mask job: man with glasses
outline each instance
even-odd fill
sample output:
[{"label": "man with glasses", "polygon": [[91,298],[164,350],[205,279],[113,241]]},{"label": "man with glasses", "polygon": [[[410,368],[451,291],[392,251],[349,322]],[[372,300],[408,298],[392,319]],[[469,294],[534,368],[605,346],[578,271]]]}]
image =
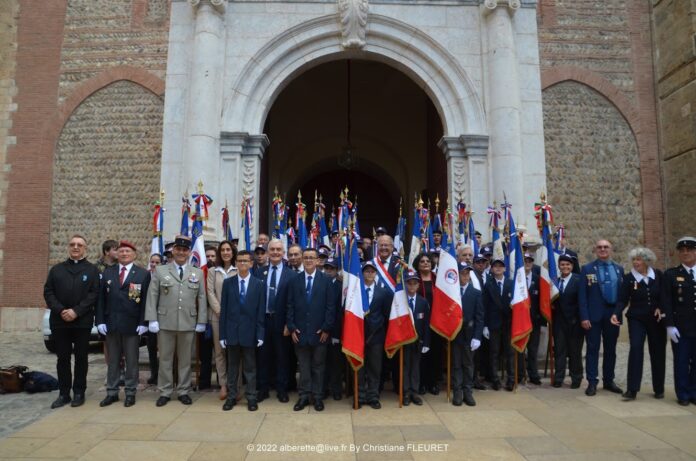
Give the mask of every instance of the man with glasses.
[{"label": "man with glasses", "polygon": [[620,394],[624,391],[614,383],[616,355],[616,346],[620,327],[611,323],[611,317],[614,312],[623,278],[624,272],[623,268],[611,260],[612,252],[612,245],[608,240],[602,239],[596,242],[595,246],[596,260],[582,267],[581,272],[581,281],[579,293],[579,302],[581,326],[586,330],[587,345],[586,356],[586,376],[589,383],[585,393],[589,396],[594,396],[597,390],[599,354],[601,342],[603,347],[603,386],[605,390]]},{"label": "man with glasses", "polygon": [[323,379],[327,349],[327,343],[335,318],[335,297],[330,278],[317,269],[318,254],[316,249],[308,248],[302,252],[304,271],[292,279],[288,288],[287,323],[299,362],[300,378],[298,387],[300,396],[294,407],[294,411],[300,411],[310,404],[310,397],[314,397],[314,409],[321,412],[324,408],[323,400]]},{"label": "man with glasses", "polygon": [[[70,403],[73,408],[84,404],[88,363],[88,350],[90,334],[94,319],[94,311],[99,292],[100,275],[97,267],[86,260],[87,244],[85,238],[80,235],[75,235],[69,240],[68,260],[51,267],[44,288],[44,296],[47,306],[51,311],[49,320],[52,333],[56,343],[58,381],[60,394],[50,407],[55,409]],[[71,372],[71,356],[74,352],[75,357],[74,376]],[[71,400],[71,387],[74,394]]]}]

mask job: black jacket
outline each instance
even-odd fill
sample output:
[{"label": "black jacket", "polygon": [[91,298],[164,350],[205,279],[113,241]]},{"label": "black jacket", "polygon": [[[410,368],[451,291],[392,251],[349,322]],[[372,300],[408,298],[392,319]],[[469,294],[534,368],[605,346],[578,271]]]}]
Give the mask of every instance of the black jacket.
[{"label": "black jacket", "polygon": [[147,293],[150,281],[150,273],[143,268],[133,265],[126,278],[123,285],[119,285],[119,264],[105,268],[102,277],[96,311],[96,324],[106,324],[108,333],[120,333],[126,335],[137,335],[136,328],[141,325],[145,327],[147,323],[144,319]]},{"label": "black jacket", "polygon": [[484,322],[485,326],[491,329],[500,329],[508,324],[511,313],[511,303],[513,291],[513,281],[507,278],[503,278],[503,293],[501,297],[497,282],[493,276],[489,276],[483,290],[483,303],[485,311]]},{"label": "black jacket", "polygon": [[663,312],[666,316],[664,320],[665,326],[674,326],[678,328],[681,336],[692,338],[696,338],[696,283],[683,266],[679,266],[666,270],[663,277],[661,299]]},{"label": "black jacket", "polygon": [[375,289],[372,300],[369,306],[369,311],[365,313],[364,324],[365,345],[375,345],[379,344],[384,345],[386,335],[386,331],[392,304],[393,294],[388,288],[384,288],[375,283],[371,286]]},{"label": "black jacket", "polygon": [[225,340],[229,346],[257,347],[257,340],[263,340],[265,333],[264,325],[265,321],[265,287],[262,281],[252,275],[249,280],[244,303],[241,302],[239,286],[239,274],[224,280],[221,298],[221,310],[219,324],[220,340]]},{"label": "black jacket", "polygon": [[563,316],[563,318],[568,324],[572,325],[578,323],[580,319],[579,304],[579,292],[581,279],[579,275],[572,272],[569,281],[564,287],[563,292],[559,292],[559,295],[553,303],[553,316],[555,320],[559,316]]},{"label": "black jacket", "polygon": [[316,331],[330,332],[334,324],[336,311],[335,304],[335,292],[330,278],[316,269],[313,275],[311,297],[307,301],[305,272],[300,272],[291,280],[288,288],[287,325],[290,332],[300,330],[298,346],[315,346],[320,345],[320,334]]},{"label": "black jacket", "polygon": [[459,345],[469,346],[466,342],[467,336],[473,339],[481,340],[484,324],[484,310],[482,302],[482,294],[479,290],[475,289],[470,282],[466,290],[461,298],[463,315],[463,323],[462,328],[455,338],[453,342]]},{"label": "black jacket", "polygon": [[[100,275],[97,267],[85,259],[76,262],[68,258],[67,260],[54,266],[50,270],[44,286],[44,298],[48,307],[51,311],[50,318],[50,328],[87,328],[91,329],[94,323],[94,310],[99,291]],[[73,309],[78,317],[72,322],[64,322],[59,314],[66,309]]]},{"label": "black jacket", "polygon": [[[288,295],[288,288],[290,281],[298,275],[288,266],[284,264],[280,276],[277,280],[277,284],[273,301],[269,301],[269,311],[273,313],[271,325],[271,331],[277,333],[282,333],[286,323],[286,314]],[[272,267],[270,266],[263,266],[260,270],[256,272],[255,276],[263,282],[265,292],[270,297],[270,292],[268,289],[268,278],[272,271]]]},{"label": "black jacket", "polygon": [[343,319],[344,321],[345,310],[342,304],[342,281],[336,278],[332,280],[332,285],[334,292],[335,300],[334,298],[335,306],[335,316],[334,325],[331,330],[331,337],[340,340],[342,337]]},{"label": "black jacket", "polygon": [[649,279],[648,286],[644,283],[638,283],[631,272],[627,273],[624,278],[620,288],[619,295],[615,311],[616,316],[620,316],[624,309],[628,306],[627,317],[649,321],[656,321],[654,314],[656,309],[661,309],[661,286],[663,275],[659,270],[654,269],[655,279]]}]

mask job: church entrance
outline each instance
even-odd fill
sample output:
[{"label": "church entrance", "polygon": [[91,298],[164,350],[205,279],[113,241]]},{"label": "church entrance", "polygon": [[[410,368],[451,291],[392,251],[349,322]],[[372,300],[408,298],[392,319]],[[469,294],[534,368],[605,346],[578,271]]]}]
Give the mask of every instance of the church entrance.
[{"label": "church entrance", "polygon": [[[311,223],[315,190],[321,195],[329,217],[332,207],[338,206],[340,194],[347,186],[351,202],[357,199],[359,223],[362,235],[371,237],[373,228],[384,225],[391,234],[395,232],[401,199],[405,216],[410,217],[415,195],[421,195],[426,202],[440,196],[440,211],[445,206],[447,186],[447,170],[445,156],[437,144],[443,134],[442,122],[430,98],[416,83],[403,73],[381,62],[351,59],[326,62],[313,67],[294,78],[279,94],[267,115],[264,132],[270,141],[261,166],[260,204],[270,204],[276,187],[290,207],[293,218],[299,190],[308,209],[307,226]],[[259,228],[266,231],[273,216],[269,206],[261,209]]]}]

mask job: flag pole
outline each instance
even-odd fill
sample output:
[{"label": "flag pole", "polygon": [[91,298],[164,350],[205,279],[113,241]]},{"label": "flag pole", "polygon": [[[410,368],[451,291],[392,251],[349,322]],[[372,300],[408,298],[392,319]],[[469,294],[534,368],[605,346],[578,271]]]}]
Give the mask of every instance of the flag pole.
[{"label": "flag pole", "polygon": [[400,347],[399,356],[399,408],[403,408],[403,346]]},{"label": "flag pole", "polygon": [[354,376],[354,387],[353,391],[354,397],[354,403],[353,407],[356,411],[358,408],[358,371],[354,369],[353,368]]},{"label": "flag pole", "polygon": [[447,345],[447,400],[448,404],[450,402],[451,380],[451,342],[448,338]]},{"label": "flag pole", "polygon": [[555,383],[555,360],[553,348],[552,321],[551,318],[548,322],[548,349],[547,347],[548,352],[547,354],[550,358],[550,381],[552,385]]},{"label": "flag pole", "polygon": [[517,392],[518,378],[518,356],[519,354],[516,349],[514,352],[514,386],[513,388],[515,393]]}]

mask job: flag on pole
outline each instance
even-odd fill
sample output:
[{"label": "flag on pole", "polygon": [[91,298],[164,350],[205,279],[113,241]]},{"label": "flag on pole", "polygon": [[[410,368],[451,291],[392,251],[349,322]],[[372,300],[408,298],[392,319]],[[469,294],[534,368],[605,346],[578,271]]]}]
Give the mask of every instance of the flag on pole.
[{"label": "flag on pole", "polygon": [[182,197],[181,221],[180,230],[180,235],[190,236],[189,228],[190,214],[190,203],[187,197],[188,193]]},{"label": "flag on pole", "polygon": [[[468,243],[470,236],[467,235],[466,225],[467,215],[466,208],[466,204],[460,199],[456,205],[456,215],[458,227],[458,234],[459,242],[463,245]],[[475,250],[474,255],[479,254]]]},{"label": "flag on pole", "polygon": [[500,233],[499,225],[499,221],[501,218],[501,213],[496,209],[494,203],[494,207],[488,206],[487,212],[489,216],[489,226],[491,229],[492,235],[493,249],[492,247],[493,255],[493,259],[499,259],[504,260],[504,255],[502,241]]},{"label": "flag on pole", "polygon": [[247,251],[251,251],[251,228],[253,224],[253,210],[251,202],[251,197],[246,197],[242,199],[241,210],[241,226],[243,230],[244,244],[244,249]]},{"label": "flag on pole", "polygon": [[233,235],[231,227],[229,220],[229,209],[226,201],[224,209],[222,207],[222,225],[223,239],[229,241],[233,241]]},{"label": "flag on pole", "polygon": [[344,285],[344,303],[345,309],[342,340],[342,351],[347,357],[349,362],[354,370],[360,369],[364,363],[364,348],[365,344],[364,333],[364,322],[365,312],[370,308],[362,274],[362,270],[357,249],[357,239],[349,234],[348,239],[350,246],[343,259]]},{"label": "flag on pole", "polygon": [[461,302],[458,267],[456,259],[451,253],[444,250],[440,250],[439,264],[435,283],[433,287],[433,305],[431,311],[430,325],[431,329],[448,340],[453,340],[462,328],[463,315]]},{"label": "flag on pole", "polygon": [[150,255],[156,254],[163,255],[164,253],[163,233],[164,213],[163,202],[164,194],[163,191],[160,195],[160,200],[155,203],[153,219],[153,236]]},{"label": "flag on pole", "polygon": [[417,199],[414,205],[414,220],[412,226],[412,237],[408,262],[411,266],[421,250],[422,228],[421,214],[422,204],[423,204],[422,199]]},{"label": "flag on pole", "polygon": [[535,204],[535,213],[537,218],[537,222],[542,238],[542,246],[540,249],[540,279],[539,300],[540,312],[547,321],[551,322],[552,310],[552,303],[559,294],[559,292],[556,282],[558,275],[556,260],[554,256],[552,237],[552,232],[553,220],[551,210],[551,206],[547,204],[542,195],[542,202]]},{"label": "flag on pole", "polygon": [[297,242],[303,250],[308,247],[308,238],[306,225],[305,221],[306,215],[306,207],[302,200],[302,196],[300,191],[298,191],[298,202],[296,203],[296,207],[295,224],[296,228]]},{"label": "flag on pole", "polygon": [[203,192],[203,184],[201,180],[198,185],[198,194],[192,195],[195,205],[194,213],[191,218],[193,222],[192,231],[192,252],[190,258],[190,263],[195,267],[200,267],[204,266],[206,262],[205,253],[205,247],[203,233],[205,222],[209,216],[208,207],[212,204],[213,200]]},{"label": "flag on pole", "polygon": [[326,223],[326,209],[324,204],[322,195],[320,193],[319,198],[318,206],[319,224],[319,233],[321,245],[322,244],[330,247],[331,242]]},{"label": "flag on pole", "polygon": [[527,284],[527,279],[524,267],[523,256],[520,240],[511,213],[508,213],[508,219],[510,246],[515,259],[514,285],[511,306],[512,311],[511,330],[511,337],[510,339],[512,347],[519,352],[523,352],[525,350],[529,337],[533,328],[530,315],[530,299]]},{"label": "flag on pole", "polygon": [[[394,239],[394,249],[400,256],[403,260],[404,254],[404,243],[406,228],[406,218],[402,214],[402,199],[400,199],[399,216],[397,223],[395,236]],[[377,245],[375,240],[373,243],[373,256],[376,256],[377,251],[376,249]]]},{"label": "flag on pole", "polygon": [[399,349],[404,345],[415,342],[418,338],[413,317],[413,313],[409,307],[406,293],[403,284],[403,268],[402,266],[397,274],[396,289],[392,302],[385,340],[385,351],[388,357],[392,358]]}]

